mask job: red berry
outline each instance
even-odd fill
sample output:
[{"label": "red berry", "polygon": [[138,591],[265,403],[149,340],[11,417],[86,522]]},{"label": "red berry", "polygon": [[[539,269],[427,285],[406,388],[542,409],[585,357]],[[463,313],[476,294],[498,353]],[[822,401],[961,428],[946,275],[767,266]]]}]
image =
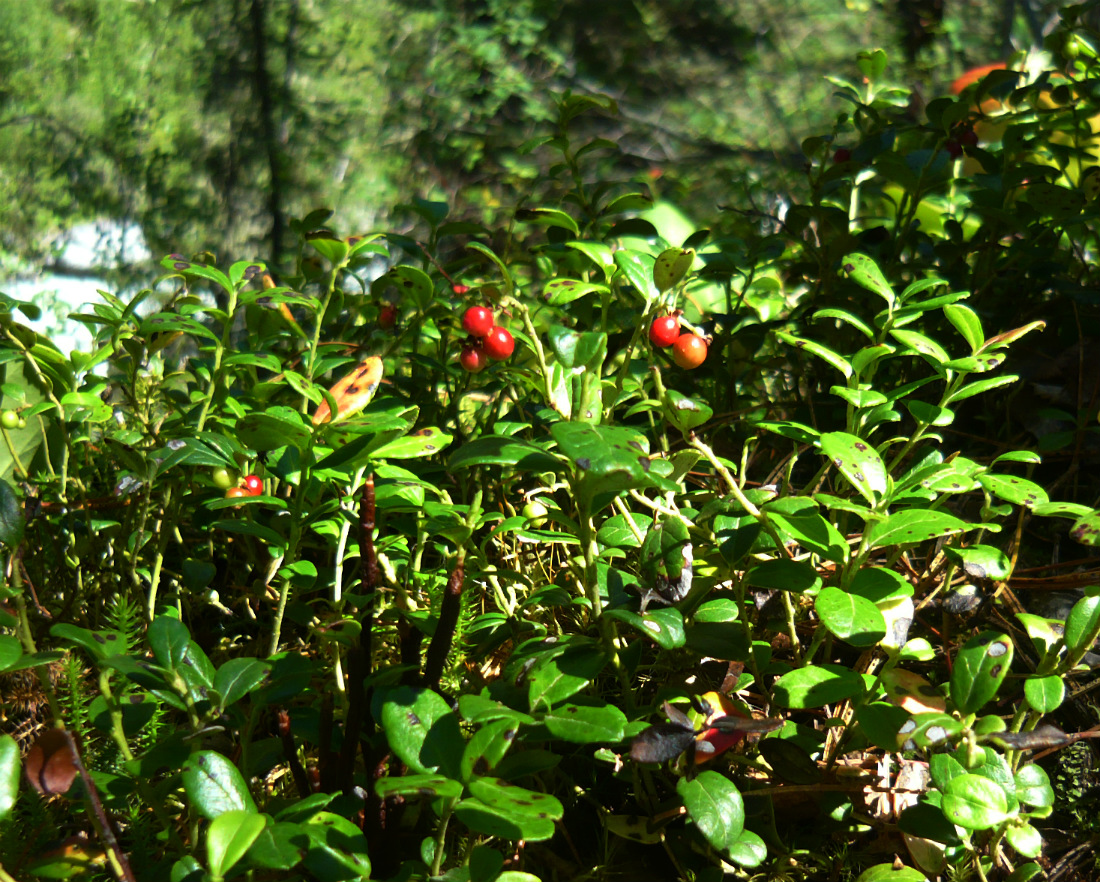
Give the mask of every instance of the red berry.
[{"label": "red berry", "polygon": [[488,357],[484,349],[478,346],[465,346],[460,355],[460,363],[463,369],[471,373],[477,373],[484,369],[488,364]]},{"label": "red berry", "polygon": [[457,284],[452,285],[452,291],[456,294],[461,295],[466,294],[469,290],[469,286],[459,283],[455,283]]},{"label": "red berry", "polygon": [[507,359],[513,354],[515,346],[514,340],[510,332],[503,328],[494,325],[488,332],[484,340],[484,349],[489,358],[495,361],[501,361]]},{"label": "red berry", "polygon": [[850,149],[843,147],[836,149],[833,158],[833,163],[836,164],[847,162],[851,159],[851,153]]},{"label": "red berry", "polygon": [[969,148],[978,146],[979,138],[976,132],[970,128],[963,128],[957,137],[963,148]]},{"label": "red berry", "polygon": [[250,495],[246,488],[242,487],[231,487],[225,491],[225,498],[229,499],[234,498],[241,498]]},{"label": "red berry", "polygon": [[957,159],[963,154],[963,147],[958,140],[952,138],[946,140],[944,143],[944,148],[948,154],[953,159]]},{"label": "red berry", "polygon": [[680,336],[673,345],[672,359],[680,367],[686,369],[694,369],[703,363],[706,358],[708,349],[707,343],[697,335],[688,333]]},{"label": "red berry", "polygon": [[676,341],[680,334],[680,326],[678,317],[671,316],[661,316],[653,320],[649,332],[649,339],[653,345],[663,348],[673,345]]},{"label": "red berry", "polygon": [[397,308],[392,304],[384,304],[379,312],[378,327],[383,330],[390,330],[395,326],[397,318]]},{"label": "red berry", "polygon": [[494,325],[494,317],[492,311],[482,306],[474,306],[467,309],[462,318],[462,325],[465,331],[472,336],[481,338],[489,334]]},{"label": "red berry", "polygon": [[244,489],[246,494],[252,496],[260,496],[263,492],[263,481],[258,475],[249,475],[244,478]]}]

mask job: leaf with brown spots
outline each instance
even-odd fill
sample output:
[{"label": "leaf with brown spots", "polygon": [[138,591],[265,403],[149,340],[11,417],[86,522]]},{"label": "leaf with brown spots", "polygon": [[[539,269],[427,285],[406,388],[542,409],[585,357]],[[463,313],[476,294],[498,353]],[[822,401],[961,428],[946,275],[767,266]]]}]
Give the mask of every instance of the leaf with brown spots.
[{"label": "leaf with brown spots", "polygon": [[[337,405],[337,419],[345,418],[363,409],[374,396],[383,375],[383,367],[381,359],[375,356],[371,356],[361,363],[350,373],[335,384],[329,391]],[[312,421],[315,426],[331,420],[331,410],[326,400],[319,405]]]}]

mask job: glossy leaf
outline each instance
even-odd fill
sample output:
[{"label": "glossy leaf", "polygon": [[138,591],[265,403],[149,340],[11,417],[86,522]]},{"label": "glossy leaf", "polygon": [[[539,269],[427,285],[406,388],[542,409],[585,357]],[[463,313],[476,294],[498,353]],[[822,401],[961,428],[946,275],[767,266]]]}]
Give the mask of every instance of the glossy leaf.
[{"label": "glossy leaf", "polygon": [[951,699],[962,714],[976,713],[995,696],[1009,670],[1013,657],[1013,645],[1011,639],[1004,635],[987,631],[972,637],[958,652],[952,670],[950,685]]},{"label": "glossy leaf", "polygon": [[466,744],[462,756],[460,770],[462,781],[468,781],[475,775],[487,775],[503,758],[511,747],[519,730],[518,722],[510,719],[503,719],[493,721],[479,727]]},{"label": "glossy leaf", "polygon": [[604,616],[627,624],[652,640],[664,649],[673,649],[681,647],[685,644],[685,632],[682,614],[677,609],[670,607],[662,609],[649,609],[644,613],[640,614],[629,610],[619,609],[605,611]]},{"label": "glossy leaf", "polygon": [[1092,646],[1100,635],[1100,596],[1093,596],[1083,597],[1074,604],[1065,623],[1064,638],[1067,649],[1072,653],[1083,652]]},{"label": "glossy leaf", "polygon": [[554,835],[555,827],[553,820],[515,812],[508,807],[487,804],[476,798],[467,798],[455,805],[454,814],[457,819],[472,831],[485,835],[513,841],[523,840],[532,841],[541,841],[549,839]]},{"label": "glossy leaf", "polygon": [[10,814],[18,798],[19,787],[21,775],[21,761],[19,745],[11,735],[3,734],[0,738],[0,822],[4,821]]},{"label": "glossy leaf", "polygon": [[621,710],[613,705],[589,706],[566,703],[546,712],[541,720],[554,737],[576,743],[614,743],[622,740],[627,719]]},{"label": "glossy leaf", "polygon": [[780,340],[797,349],[803,350],[812,354],[834,367],[847,378],[851,376],[853,372],[852,364],[844,357],[825,346],[814,341],[798,337],[788,333],[779,331],[775,334]]},{"label": "glossy leaf", "polygon": [[1034,763],[1021,767],[1015,774],[1015,794],[1020,803],[1037,808],[1048,808],[1054,805],[1055,795],[1046,771],[1039,765]]},{"label": "glossy leaf", "polygon": [[745,577],[746,585],[754,587],[783,590],[799,593],[815,590],[821,586],[822,580],[812,565],[807,561],[797,561],[784,558],[777,558],[766,561],[750,570]]},{"label": "glossy leaf", "polygon": [[989,545],[976,545],[964,548],[944,548],[944,555],[960,566],[967,575],[974,579],[1006,580],[1011,576],[1011,563],[1007,555],[999,549]]},{"label": "glossy leaf", "polygon": [[234,811],[257,812],[257,808],[242,774],[232,762],[219,753],[207,750],[193,753],[183,765],[181,773],[182,782],[189,801],[199,813],[209,819],[213,819],[226,812]]},{"label": "glossy leaf", "polygon": [[798,709],[814,708],[836,703],[860,694],[865,690],[864,681],[858,673],[849,668],[828,664],[799,668],[782,675],[773,686],[773,696],[780,706]]},{"label": "glossy leaf", "polygon": [[206,833],[206,843],[209,869],[213,876],[222,877],[243,858],[265,827],[268,820],[266,816],[242,810],[222,812],[213,819]]},{"label": "glossy leaf", "polygon": [[883,863],[870,868],[861,873],[855,882],[928,882],[928,878],[924,874],[913,868],[905,866],[896,866],[891,863]]},{"label": "glossy leaf", "polygon": [[1036,483],[1025,479],[1002,475],[987,474],[977,476],[979,483],[988,491],[1001,499],[1030,508],[1048,502],[1048,497],[1046,491]]},{"label": "glossy leaf", "polygon": [[235,658],[227,661],[219,668],[213,682],[214,689],[221,695],[222,700],[219,706],[225,708],[235,703],[265,683],[270,672],[271,665],[254,658]]},{"label": "glossy leaf", "polygon": [[1095,511],[1077,519],[1070,531],[1070,536],[1077,542],[1090,547],[1100,545],[1100,512]]},{"label": "glossy leaf", "polygon": [[23,540],[25,525],[25,519],[22,506],[14,489],[8,481],[0,479],[0,542],[14,549]]},{"label": "glossy leaf", "polygon": [[462,753],[465,743],[460,731],[457,716],[436,692],[422,687],[400,686],[386,691],[382,697],[382,709],[381,722],[391,749],[410,768],[422,774],[442,772],[450,777],[458,778]]},{"label": "glossy leaf", "polygon": [[967,306],[955,303],[946,305],[943,310],[945,315],[970,346],[972,352],[977,352],[985,341],[984,333],[980,318],[974,310]]},{"label": "glossy leaf", "polygon": [[937,510],[917,509],[908,509],[893,514],[872,526],[869,532],[870,547],[875,548],[900,545],[914,544],[960,533],[968,529],[969,525],[955,516]]},{"label": "glossy leaf", "polygon": [[1043,839],[1040,833],[1031,824],[1025,823],[1018,825],[1009,825],[1005,832],[1005,837],[1010,846],[1024,857],[1035,858],[1042,853]]},{"label": "glossy leaf", "polygon": [[1047,676],[1045,677],[1031,677],[1024,681],[1024,693],[1028,703],[1032,709],[1042,714],[1051,713],[1061,706],[1065,697],[1065,682],[1061,676]]},{"label": "glossy leaf", "polygon": [[683,801],[689,816],[709,843],[718,850],[725,850],[739,838],[744,828],[744,807],[741,794],[730,780],[717,772],[703,771],[694,780],[680,779],[677,784],[677,792]]},{"label": "glossy leaf", "polygon": [[608,659],[603,650],[593,646],[570,647],[571,648],[534,666],[528,674],[528,700],[531,709],[549,708],[583,690],[606,666]]},{"label": "glossy leaf", "polygon": [[680,282],[690,270],[695,258],[695,252],[690,249],[671,248],[664,251],[656,258],[653,269],[654,283],[658,291],[662,293],[670,289]]},{"label": "glossy leaf", "polygon": [[311,842],[302,863],[319,882],[339,882],[343,880],[359,880],[369,878],[371,868],[366,838],[354,823],[338,814],[322,811],[309,818],[300,828]]},{"label": "glossy leaf", "polygon": [[886,623],[882,613],[874,603],[856,594],[852,594],[835,587],[826,587],[821,589],[815,601],[815,610],[825,627],[836,637],[857,647],[868,647],[877,644],[886,634]]},{"label": "glossy leaf", "polygon": [[895,293],[872,258],[864,254],[854,253],[845,256],[841,263],[841,271],[854,281],[886,300],[888,307],[893,308],[895,301]]},{"label": "glossy leaf", "polygon": [[461,781],[438,775],[413,774],[396,777],[384,777],[375,782],[375,790],[379,796],[384,798],[395,796],[430,798],[457,798],[462,795],[463,785]]},{"label": "glossy leaf", "polygon": [[975,774],[964,774],[950,779],[943,791],[942,808],[945,815],[952,823],[969,830],[985,830],[994,828],[1009,818],[1008,801],[1003,788],[989,779]]}]

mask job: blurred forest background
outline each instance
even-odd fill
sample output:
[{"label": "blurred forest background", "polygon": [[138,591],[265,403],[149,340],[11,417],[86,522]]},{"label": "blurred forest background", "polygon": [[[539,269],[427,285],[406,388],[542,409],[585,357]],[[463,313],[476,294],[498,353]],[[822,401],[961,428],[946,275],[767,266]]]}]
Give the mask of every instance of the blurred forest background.
[{"label": "blurred forest background", "polygon": [[45,267],[63,273],[64,232],[80,223],[104,219],[140,228],[151,253],[213,251],[222,261],[239,257],[286,258],[293,245],[287,221],[320,206],[332,208],[342,233],[411,226],[416,216],[399,207],[416,197],[446,200],[457,217],[500,222],[525,198],[552,204],[553,193],[530,193],[541,154],[517,150],[527,138],[553,132],[553,95],[566,91],[607,94],[618,100],[620,115],[583,134],[610,138],[620,147],[602,173],[636,179],[699,219],[711,219],[720,205],[757,206],[800,185],[802,137],[829,132],[846,105],[834,97],[827,75],[858,79],[855,54],[878,45],[890,52],[890,76],[920,97],[941,94],[962,70],[1038,44],[1057,19],[1058,4],[1041,0],[424,0],[0,0],[0,266],[7,277]]}]

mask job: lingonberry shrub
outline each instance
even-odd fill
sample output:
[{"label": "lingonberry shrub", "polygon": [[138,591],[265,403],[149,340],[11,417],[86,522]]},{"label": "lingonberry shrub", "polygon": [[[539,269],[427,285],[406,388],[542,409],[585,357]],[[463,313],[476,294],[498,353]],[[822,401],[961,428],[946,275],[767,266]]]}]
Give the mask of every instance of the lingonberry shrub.
[{"label": "lingonberry shrub", "polygon": [[[27,750],[0,733],[0,825],[0,863],[15,876],[57,876],[105,858],[118,878],[495,878],[634,871],[615,859],[619,839],[667,879],[768,872],[812,879],[836,870],[836,856],[887,846],[897,858],[842,876],[1030,878],[1069,835],[1053,754],[1097,723],[1084,701],[1094,675],[1084,662],[1100,632],[1100,601],[1088,587],[1055,617],[1000,604],[1035,577],[1064,585],[1049,548],[1076,540],[1086,551],[1067,556],[1079,583],[1100,533],[1091,449],[1098,425],[1088,388],[1038,419],[1005,360],[1045,333],[1084,377],[1099,243],[1080,152],[1062,148],[1076,109],[1012,104],[1009,153],[989,140],[958,164],[935,146],[971,113],[971,96],[933,100],[918,123],[876,50],[859,56],[860,82],[837,85],[856,110],[819,139],[807,139],[807,193],[778,219],[748,210],[724,213],[687,238],[657,228],[646,187],[617,178],[572,139],[575,119],[615,103],[589,94],[562,97],[527,201],[484,230],[441,203],[420,203],[416,233],[345,237],[325,210],[292,221],[300,246],[267,286],[264,263],[170,254],[142,294],[106,297],[82,318],[97,336],[92,351],[70,357],[11,318],[22,304],[0,298],[1,407],[27,415],[31,433],[5,433],[0,492],[0,672],[5,718],[16,712],[9,685],[31,670],[51,735]],[[452,274],[471,280],[512,330],[457,321]],[[646,337],[678,304],[686,328],[705,327],[715,346],[677,326],[669,357]],[[859,145],[860,170],[827,162],[837,137]],[[373,309],[400,302],[401,329],[379,335]],[[243,462],[262,472],[269,494],[232,484]],[[90,833],[58,857],[46,846],[76,825]],[[837,770],[878,770],[873,795]],[[1079,82],[1100,73],[1084,49],[1074,61]],[[990,164],[979,179],[952,177],[974,159]],[[63,802],[78,757],[89,774]],[[511,361],[471,382],[491,358]],[[153,308],[150,291],[174,292]]]}]

